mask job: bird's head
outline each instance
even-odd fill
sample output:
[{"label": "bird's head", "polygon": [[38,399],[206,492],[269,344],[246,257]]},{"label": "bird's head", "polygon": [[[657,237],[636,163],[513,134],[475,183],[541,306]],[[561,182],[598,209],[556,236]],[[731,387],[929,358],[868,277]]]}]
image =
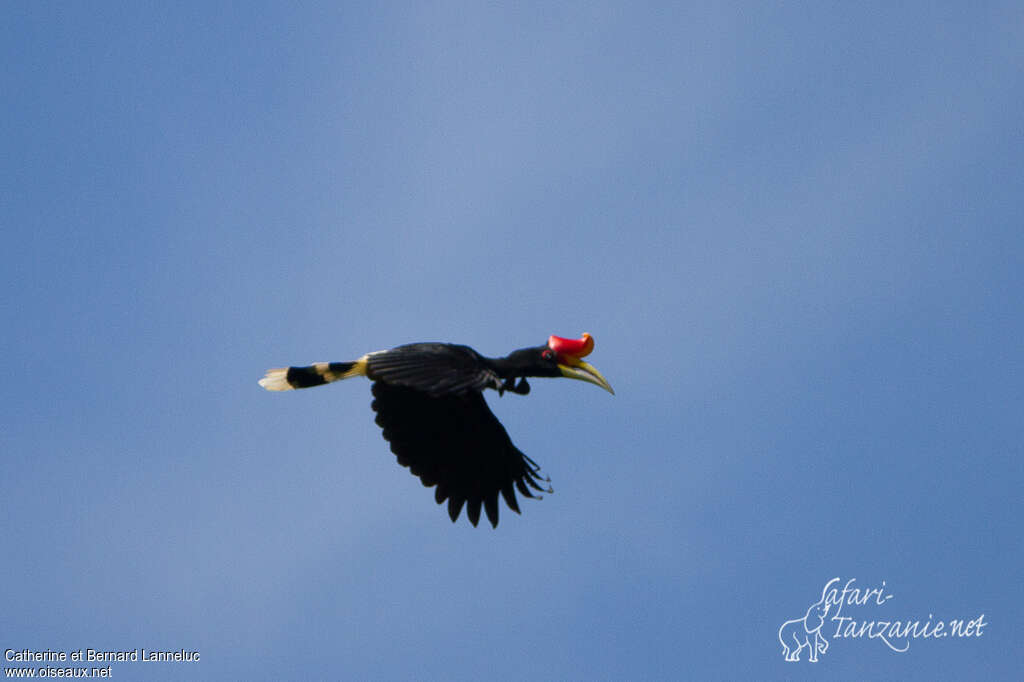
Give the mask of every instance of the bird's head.
[{"label": "bird's head", "polygon": [[590,333],[584,333],[580,339],[569,339],[551,335],[546,345],[514,351],[507,358],[521,376],[552,377],[561,376],[584,381],[594,384],[614,394],[612,387],[596,368],[581,359],[593,351],[594,341]]}]

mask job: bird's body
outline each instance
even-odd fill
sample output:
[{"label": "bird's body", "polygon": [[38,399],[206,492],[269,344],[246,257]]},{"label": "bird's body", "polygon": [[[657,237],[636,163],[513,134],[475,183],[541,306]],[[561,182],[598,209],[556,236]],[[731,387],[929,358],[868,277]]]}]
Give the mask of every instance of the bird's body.
[{"label": "bird's body", "polygon": [[547,345],[518,350],[502,358],[486,358],[467,346],[444,343],[416,343],[367,354],[352,362],[316,363],[310,366],[271,369],[259,383],[268,390],[278,391],[316,386],[355,376],[365,376],[374,382],[372,388],[376,421],[401,465],[409,468],[427,487],[436,485],[435,498],[439,504],[447,500],[449,516],[455,521],[464,505],[471,523],[477,525],[482,507],[494,527],[498,521],[498,499],[499,493],[513,511],[520,512],[514,490],[527,497],[536,497],[530,490],[542,491],[538,465],[515,447],[503,426],[490,410],[482,394],[486,388],[526,395],[530,389],[525,377],[571,377],[612,389],[597,370],[581,360],[594,346],[588,333],[578,341],[551,336]]}]

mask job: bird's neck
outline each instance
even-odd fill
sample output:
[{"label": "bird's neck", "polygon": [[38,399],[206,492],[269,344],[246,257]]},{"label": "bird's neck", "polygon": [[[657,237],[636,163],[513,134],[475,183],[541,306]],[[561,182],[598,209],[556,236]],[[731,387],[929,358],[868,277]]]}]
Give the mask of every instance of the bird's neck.
[{"label": "bird's neck", "polygon": [[484,358],[485,363],[502,379],[513,379],[517,377],[524,376],[524,369],[521,364],[516,362],[512,356],[497,358]]}]

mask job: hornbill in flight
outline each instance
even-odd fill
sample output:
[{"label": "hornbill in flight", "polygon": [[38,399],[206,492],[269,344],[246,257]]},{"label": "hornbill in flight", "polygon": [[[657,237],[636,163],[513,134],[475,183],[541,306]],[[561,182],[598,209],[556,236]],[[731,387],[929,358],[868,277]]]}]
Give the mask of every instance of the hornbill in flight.
[{"label": "hornbill in flight", "polygon": [[316,363],[311,366],[270,369],[258,383],[267,390],[280,391],[317,386],[358,375],[371,379],[375,417],[400,465],[407,467],[428,487],[436,485],[435,498],[439,505],[448,499],[448,514],[454,523],[464,505],[470,522],[477,526],[482,505],[493,527],[498,523],[498,493],[512,510],[519,513],[514,487],[525,497],[537,497],[529,490],[544,491],[540,484],[538,465],[516,447],[482,396],[486,388],[526,395],[531,389],[525,377],[565,377],[587,381],[615,393],[599,371],[581,359],[593,350],[594,340],[586,333],[578,340],[551,336],[545,345],[517,350],[502,358],[486,358],[467,346],[442,343],[416,343],[366,354],[353,362]]}]

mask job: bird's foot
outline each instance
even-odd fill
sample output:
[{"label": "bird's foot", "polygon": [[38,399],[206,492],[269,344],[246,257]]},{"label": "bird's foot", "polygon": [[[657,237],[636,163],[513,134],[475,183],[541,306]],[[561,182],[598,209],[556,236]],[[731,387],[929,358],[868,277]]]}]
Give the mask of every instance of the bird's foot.
[{"label": "bird's foot", "polygon": [[530,391],[530,387],[525,378],[519,378],[518,383],[514,377],[505,380],[497,389],[500,397],[506,391],[507,391],[521,395],[527,395]]}]

